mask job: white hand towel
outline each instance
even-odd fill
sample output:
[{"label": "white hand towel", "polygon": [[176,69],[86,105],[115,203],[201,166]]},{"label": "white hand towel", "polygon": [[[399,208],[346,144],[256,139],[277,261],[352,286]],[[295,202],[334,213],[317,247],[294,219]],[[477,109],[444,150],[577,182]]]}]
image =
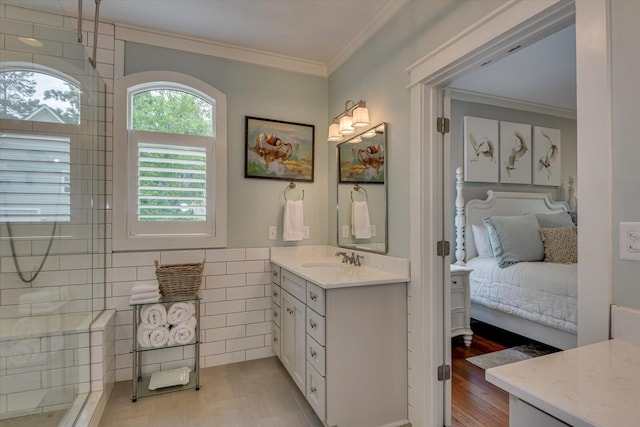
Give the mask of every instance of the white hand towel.
[{"label": "white hand towel", "polygon": [[143,325],[148,328],[153,329],[159,328],[167,323],[167,312],[165,307],[161,304],[156,304],[144,307],[140,313],[140,319]]},{"label": "white hand towel", "polygon": [[303,227],[303,200],[287,200],[284,207],[283,224],[283,241],[299,241],[303,239],[304,232]]},{"label": "white hand towel", "polygon": [[156,284],[143,283],[141,284],[137,284],[132,287],[131,291],[131,295],[138,294],[142,294],[150,292],[159,292],[159,286],[156,282]]},{"label": "white hand towel", "polygon": [[194,340],[196,336],[196,326],[197,322],[195,317],[191,316],[188,321],[172,327],[169,332],[169,336],[168,345],[174,345],[176,344],[181,345],[188,344]]},{"label": "white hand towel", "polygon": [[130,299],[130,304],[137,304],[154,302],[158,302],[162,296],[158,290],[154,292],[148,292],[137,294],[131,294]]},{"label": "white hand towel", "polygon": [[356,239],[367,239],[372,237],[371,232],[370,218],[368,209],[368,205],[366,201],[353,201],[352,206],[352,233]]},{"label": "white hand towel", "polygon": [[167,317],[169,325],[176,325],[184,323],[188,321],[195,313],[195,308],[192,303],[184,302],[178,302],[171,305],[168,311]]},{"label": "white hand towel", "polygon": [[152,347],[161,347],[167,345],[169,338],[169,329],[165,327],[161,327],[159,328],[153,329],[149,335],[149,339]]}]

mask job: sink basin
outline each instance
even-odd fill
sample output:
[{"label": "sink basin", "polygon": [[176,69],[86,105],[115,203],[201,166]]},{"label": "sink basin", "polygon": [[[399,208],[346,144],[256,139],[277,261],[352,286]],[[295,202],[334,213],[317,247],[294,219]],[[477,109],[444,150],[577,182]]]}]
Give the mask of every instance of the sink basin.
[{"label": "sink basin", "polygon": [[335,262],[310,262],[308,263],[302,264],[302,267],[309,268],[320,268],[336,270],[345,270],[349,268],[350,267],[346,264]]}]

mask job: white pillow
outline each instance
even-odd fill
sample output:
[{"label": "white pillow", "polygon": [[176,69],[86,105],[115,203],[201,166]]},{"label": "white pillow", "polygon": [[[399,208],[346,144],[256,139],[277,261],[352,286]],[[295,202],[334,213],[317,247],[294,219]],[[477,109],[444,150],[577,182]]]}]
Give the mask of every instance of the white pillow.
[{"label": "white pillow", "polygon": [[479,257],[494,257],[493,252],[487,229],[485,226],[480,226],[473,224],[472,226],[472,230],[476,251]]}]

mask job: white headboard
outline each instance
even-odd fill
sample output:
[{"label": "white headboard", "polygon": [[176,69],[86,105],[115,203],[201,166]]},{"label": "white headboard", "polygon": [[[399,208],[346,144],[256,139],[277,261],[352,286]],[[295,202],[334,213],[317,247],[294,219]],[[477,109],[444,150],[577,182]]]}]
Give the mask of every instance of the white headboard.
[{"label": "white headboard", "polygon": [[477,256],[471,225],[484,225],[483,218],[490,216],[504,216],[521,215],[531,213],[556,213],[567,212],[569,208],[566,202],[554,202],[549,193],[499,192],[488,190],[486,200],[474,199],[465,203],[462,195],[463,185],[461,167],[456,172],[457,177],[456,184],[457,193],[456,202],[456,216],[455,220],[456,230],[456,264],[464,265],[467,260]]}]

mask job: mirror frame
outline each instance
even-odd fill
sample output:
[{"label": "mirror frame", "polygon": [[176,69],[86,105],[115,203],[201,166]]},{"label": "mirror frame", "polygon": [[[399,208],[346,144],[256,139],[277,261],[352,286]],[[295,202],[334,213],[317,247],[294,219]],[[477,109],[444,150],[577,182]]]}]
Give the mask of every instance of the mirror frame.
[{"label": "mirror frame", "polygon": [[[388,140],[387,136],[388,130],[388,125],[385,121],[376,125],[364,129],[359,133],[347,136],[349,137],[336,145],[336,174],[335,178],[336,182],[336,243],[338,247],[348,249],[381,254],[387,254],[389,245],[388,230],[388,166],[387,152],[388,150]],[[365,247],[366,243],[359,244],[355,243],[351,244],[341,244],[340,229],[341,231],[340,216],[340,184],[359,185],[369,185],[364,181],[357,181],[345,183],[340,183],[340,147],[365,133],[383,126],[383,148],[385,155],[383,166],[384,174],[383,192],[384,214],[384,250],[377,250]],[[380,185],[380,183],[372,183],[372,185]]]}]

